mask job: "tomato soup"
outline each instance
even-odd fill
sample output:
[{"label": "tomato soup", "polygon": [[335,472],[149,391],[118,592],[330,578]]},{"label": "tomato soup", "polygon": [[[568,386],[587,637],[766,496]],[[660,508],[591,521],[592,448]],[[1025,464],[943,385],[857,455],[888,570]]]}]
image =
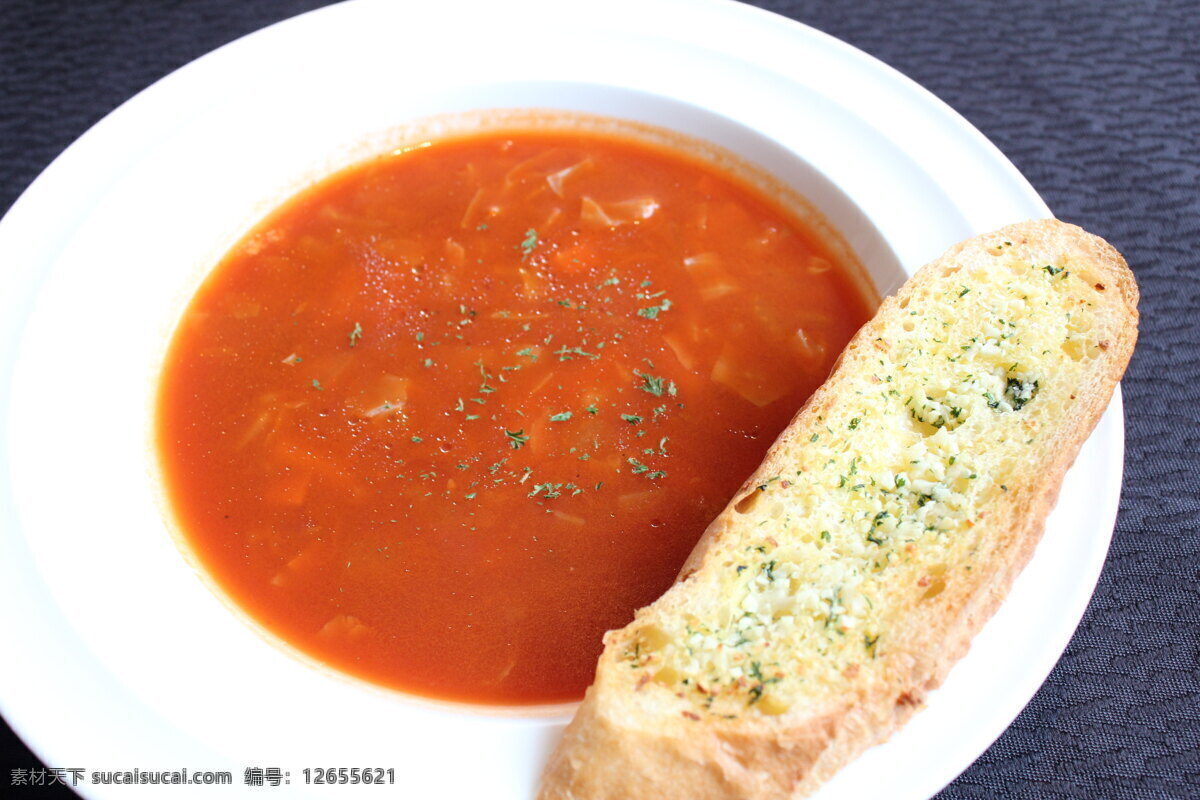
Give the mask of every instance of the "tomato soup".
[{"label": "tomato soup", "polygon": [[594,133],[508,131],[438,141],[359,164],[306,190],[265,219],[218,265],[189,305],[169,348],[161,380],[156,431],[167,495],[182,533],[219,586],[265,628],[313,658],[368,681],[419,695],[473,703],[524,704],[577,700],[591,680],[603,635],[667,589],[697,539],[813,390],[874,304],[850,270],[802,222],[748,185],[697,158],[655,145]]}]

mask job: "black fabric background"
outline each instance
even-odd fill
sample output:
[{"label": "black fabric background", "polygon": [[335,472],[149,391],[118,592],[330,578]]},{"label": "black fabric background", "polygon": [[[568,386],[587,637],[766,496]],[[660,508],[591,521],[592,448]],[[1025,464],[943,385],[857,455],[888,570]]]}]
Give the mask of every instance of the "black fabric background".
[{"label": "black fabric background", "polygon": [[[963,114],[1013,160],[1059,216],[1111,240],[1133,265],[1142,289],[1141,339],[1126,378],[1127,464],[1120,514],[1112,547],[1092,603],[1064,656],[1036,697],[995,745],[938,797],[942,798],[1200,798],[1200,456],[1200,145],[1200,3],[1175,0],[1024,2],[953,2],[930,0],[827,2],[758,2],[851,43],[911,76]],[[210,49],[278,20],[324,4],[318,0],[166,0],[159,2],[0,0],[0,210],[4,210],[53,158],[98,119],[145,86]],[[70,796],[70,792],[9,787],[10,769],[38,764],[11,733],[0,731],[0,797]],[[21,658],[19,642],[5,642],[0,657]],[[888,797],[886,777],[881,775],[878,798]]]}]

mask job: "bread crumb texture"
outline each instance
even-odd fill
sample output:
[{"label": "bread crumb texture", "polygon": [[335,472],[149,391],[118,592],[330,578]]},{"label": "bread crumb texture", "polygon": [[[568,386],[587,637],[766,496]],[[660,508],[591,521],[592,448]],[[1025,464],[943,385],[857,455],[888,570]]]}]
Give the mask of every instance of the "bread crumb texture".
[{"label": "bread crumb texture", "polygon": [[843,387],[843,401],[824,409],[805,425],[808,443],[790,469],[766,477],[734,507],[741,518],[736,541],[726,542],[716,592],[701,594],[680,613],[642,627],[622,655],[630,670],[645,670],[655,684],[684,694],[696,711],[705,715],[776,714],[820,701],[852,671],[866,683],[890,653],[886,632],[901,626],[897,617],[936,597],[989,553],[976,528],[997,494],[1024,491],[1029,481],[1029,456],[1048,420],[1070,415],[1074,392],[1089,364],[1107,346],[1090,275],[1067,262],[1043,263],[1023,260],[1010,240],[999,240],[990,251],[995,260],[957,271],[900,302],[901,310],[870,342],[858,342],[852,383]]}]

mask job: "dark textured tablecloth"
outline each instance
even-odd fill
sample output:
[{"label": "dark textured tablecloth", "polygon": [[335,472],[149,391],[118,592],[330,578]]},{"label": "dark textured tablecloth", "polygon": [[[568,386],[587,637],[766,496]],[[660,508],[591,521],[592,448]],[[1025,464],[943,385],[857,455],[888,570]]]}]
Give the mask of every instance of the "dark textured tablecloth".
[{"label": "dark textured tablecloth", "polygon": [[[1107,2],[978,2],[851,0],[844,2],[762,2],[762,6],[842,38],[909,75],[967,117],[1018,166],[1058,216],[1106,237],[1127,257],[1141,285],[1141,339],[1124,382],[1127,434],[1125,483],[1113,545],[1090,607],[1061,661],[1028,707],[988,751],[938,797],[946,798],[1200,798],[1200,393],[1200,3],[1182,0]],[[212,0],[145,2],[38,0],[0,0],[0,210],[4,210],[57,154],[109,111],[159,77],[224,43],[281,19],[325,4],[316,0]],[[11,733],[0,731],[0,797],[71,796],[67,791],[9,786],[11,769],[39,766]],[[20,642],[4,641],[0,658],[21,658]],[[886,776],[881,776],[877,798],[888,797]]]}]

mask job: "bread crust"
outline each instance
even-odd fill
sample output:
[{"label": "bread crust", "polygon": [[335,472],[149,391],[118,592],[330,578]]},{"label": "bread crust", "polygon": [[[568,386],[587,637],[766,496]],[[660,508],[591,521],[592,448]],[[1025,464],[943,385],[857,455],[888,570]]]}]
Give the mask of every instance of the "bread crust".
[{"label": "bread crust", "polygon": [[973,637],[1001,604],[1017,574],[1031,558],[1068,467],[1104,411],[1132,353],[1137,336],[1137,284],[1123,258],[1109,244],[1075,226],[1053,220],[1023,222],[958,244],[913,276],[852,339],[825,384],[816,391],[771,448],[764,461],[705,532],[680,572],[679,581],[656,603],[638,612],[638,619],[679,609],[689,593],[697,590],[722,541],[738,528],[736,507],[772,475],[778,475],[807,443],[799,438],[813,420],[841,401],[842,367],[878,339],[887,321],[900,313],[924,288],[946,278],[948,272],[986,259],[987,250],[1003,241],[1015,255],[1041,264],[1053,256],[1083,271],[1120,319],[1115,335],[1101,344],[1103,368],[1076,391],[1080,400],[1043,445],[1053,454],[1037,487],[1011,498],[993,519],[988,563],[996,566],[977,582],[953,587],[938,603],[936,613],[918,613],[892,639],[912,644],[889,654],[887,680],[847,685],[844,700],[814,715],[744,716],[731,720],[690,718],[676,708],[656,708],[632,697],[628,680],[619,672],[618,654],[635,624],[608,633],[594,683],[545,770],[539,796],[543,800],[621,800],[682,798],[709,800],[799,798],[807,796],[862,751],[887,739],[912,716],[967,650]]}]

